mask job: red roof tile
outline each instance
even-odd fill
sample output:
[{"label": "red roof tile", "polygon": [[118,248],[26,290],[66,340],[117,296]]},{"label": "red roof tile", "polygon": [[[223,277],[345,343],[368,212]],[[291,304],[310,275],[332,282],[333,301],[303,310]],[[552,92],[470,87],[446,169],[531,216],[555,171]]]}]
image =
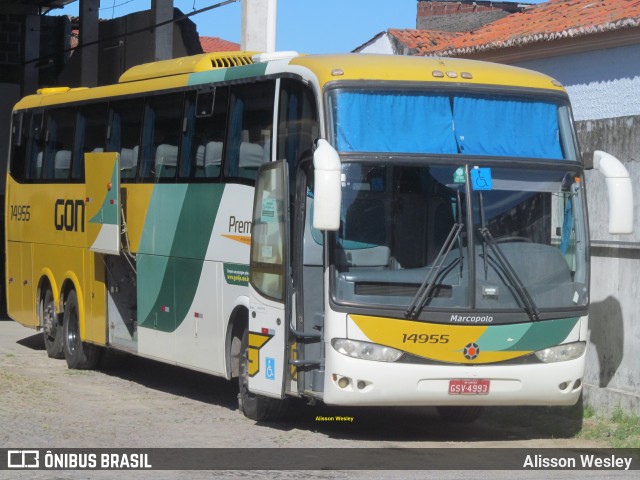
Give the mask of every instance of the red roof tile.
[{"label": "red roof tile", "polygon": [[415,49],[418,55],[422,55],[434,48],[441,48],[446,45],[450,45],[453,40],[462,35],[466,35],[464,33],[426,30],[400,29],[389,29],[388,33],[396,38],[410,49]]},{"label": "red roof tile", "polygon": [[204,53],[226,51],[240,51],[240,44],[232,42],[222,39],[218,37],[214,37],[200,36],[200,42]]},{"label": "red roof tile", "polygon": [[453,36],[447,32],[439,32],[420,30],[397,30],[389,29],[389,33],[415,51],[415,55],[462,55],[480,51],[511,47],[571,37],[577,37],[619,29],[640,27],[640,0],[551,0],[547,2],[536,5],[488,24],[474,31]]}]

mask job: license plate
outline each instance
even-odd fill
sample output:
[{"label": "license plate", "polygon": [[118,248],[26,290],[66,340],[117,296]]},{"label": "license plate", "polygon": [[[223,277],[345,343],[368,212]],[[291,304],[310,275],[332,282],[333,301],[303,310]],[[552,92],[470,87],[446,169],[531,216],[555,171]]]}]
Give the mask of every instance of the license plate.
[{"label": "license plate", "polygon": [[452,379],[449,383],[449,395],[488,395],[490,388],[490,380],[484,379]]}]

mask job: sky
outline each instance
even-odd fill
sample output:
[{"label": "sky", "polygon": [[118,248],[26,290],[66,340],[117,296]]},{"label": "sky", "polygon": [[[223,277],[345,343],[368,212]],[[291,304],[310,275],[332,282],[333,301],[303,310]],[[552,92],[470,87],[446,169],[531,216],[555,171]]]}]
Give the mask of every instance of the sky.
[{"label": "sky", "polygon": [[[416,28],[417,0],[278,0],[277,9],[277,27],[276,50],[292,50],[304,53],[338,53],[349,52],[373,38],[377,34],[391,28]],[[240,1],[189,17],[196,24],[199,36],[213,36],[240,43],[241,27],[241,2]],[[117,18],[132,12],[150,9],[151,0],[101,0],[99,17],[103,19]],[[221,0],[174,0],[174,6],[186,14],[217,3]],[[50,11],[49,15],[78,15],[79,2],[77,1],[63,9]],[[528,3],[539,3],[543,0],[524,0]]]}]

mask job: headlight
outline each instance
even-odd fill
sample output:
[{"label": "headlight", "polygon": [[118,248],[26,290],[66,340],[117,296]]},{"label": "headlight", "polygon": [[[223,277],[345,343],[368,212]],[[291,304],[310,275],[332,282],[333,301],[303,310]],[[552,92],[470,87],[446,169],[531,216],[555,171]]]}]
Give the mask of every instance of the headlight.
[{"label": "headlight", "polygon": [[372,343],[345,339],[333,339],[331,343],[334,349],[341,354],[355,358],[375,361],[390,362],[396,361],[404,352],[393,348]]},{"label": "headlight", "polygon": [[585,352],[586,346],[586,342],[576,342],[574,343],[564,344],[537,351],[535,354],[539,360],[545,363],[552,363],[572,360],[578,358]]}]

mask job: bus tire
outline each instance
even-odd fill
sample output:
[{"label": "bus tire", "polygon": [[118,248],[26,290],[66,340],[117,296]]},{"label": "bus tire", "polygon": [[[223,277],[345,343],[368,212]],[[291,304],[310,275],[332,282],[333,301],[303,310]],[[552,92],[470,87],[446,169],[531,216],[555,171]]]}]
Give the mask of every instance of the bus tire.
[{"label": "bus tire", "polygon": [[88,370],[96,367],[100,359],[101,348],[97,346],[87,343],[81,341],[79,323],[79,313],[77,295],[76,290],[71,290],[67,297],[65,305],[63,321],[63,334],[64,354],[69,369],[81,369]]},{"label": "bus tire", "polygon": [[48,357],[58,359],[64,358],[63,345],[63,329],[55,310],[55,305],[51,288],[47,286],[44,294],[39,301],[39,308],[40,320],[42,325],[44,342]]},{"label": "bus tire", "polygon": [[285,400],[276,399],[254,394],[249,391],[248,386],[248,359],[247,355],[248,345],[248,329],[244,329],[242,339],[239,363],[239,392],[238,396],[240,412],[250,419],[256,421],[275,421],[281,419],[284,415],[286,411],[288,402]]},{"label": "bus tire", "polygon": [[446,421],[456,423],[471,423],[479,418],[484,410],[484,408],[480,406],[440,406],[436,408],[441,418]]}]

